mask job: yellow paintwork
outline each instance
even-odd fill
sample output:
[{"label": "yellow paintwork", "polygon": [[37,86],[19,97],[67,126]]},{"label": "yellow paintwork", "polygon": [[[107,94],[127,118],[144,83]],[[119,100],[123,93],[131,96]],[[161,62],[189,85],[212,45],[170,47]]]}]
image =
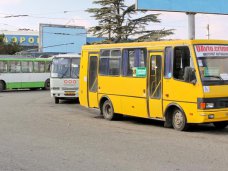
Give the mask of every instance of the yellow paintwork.
[{"label": "yellow paintwork", "polygon": [[[204,93],[199,73],[196,59],[193,47],[193,44],[228,44],[228,41],[212,40],[180,40],[178,41],[145,42],[135,43],[107,44],[103,45],[91,45],[83,46],[80,67],[80,91],[79,96],[81,105],[88,107],[92,107],[99,108],[100,99],[105,96],[109,98],[113,104],[114,110],[117,113],[146,118],[160,119],[165,120],[164,113],[169,105],[174,104],[178,105],[185,112],[188,123],[199,123],[219,121],[223,121],[228,120],[228,109],[205,110],[197,110],[197,98],[218,97],[228,97],[228,85],[210,86],[210,93]],[[88,95],[88,69],[89,53],[98,53],[102,49],[114,49],[133,48],[137,47],[145,48],[149,51],[147,62],[149,61],[149,58],[153,53],[162,55],[162,64],[164,69],[164,49],[169,46],[188,46],[195,65],[197,82],[195,85],[173,79],[174,78],[168,79],[164,78],[162,73],[162,100],[153,100],[148,97],[147,82],[147,78],[139,78],[116,76],[100,76],[98,73],[98,90],[97,94]],[[208,114],[215,114],[215,119],[208,119]]]}]

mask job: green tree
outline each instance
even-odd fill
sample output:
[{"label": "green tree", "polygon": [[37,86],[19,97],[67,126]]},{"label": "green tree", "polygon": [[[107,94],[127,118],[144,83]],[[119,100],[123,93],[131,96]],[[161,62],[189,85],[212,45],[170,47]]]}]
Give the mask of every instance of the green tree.
[{"label": "green tree", "polygon": [[9,43],[5,43],[4,38],[5,40],[5,37],[3,33],[1,36],[0,34],[0,54],[11,55],[16,54],[14,53],[18,52],[22,50],[22,47],[18,44],[13,42]]},{"label": "green tree", "polygon": [[94,18],[98,21],[98,25],[90,28],[89,32],[96,36],[101,37],[108,37],[108,42],[125,42],[133,40],[136,41],[144,41],[159,40],[164,37],[173,34],[173,29],[165,30],[167,29],[155,30],[150,30],[148,26],[152,23],[159,23],[162,21],[157,17],[161,14],[149,14],[145,11],[135,11],[135,5],[126,6],[124,0],[94,0],[93,3],[100,7],[96,8],[90,8],[85,11],[91,13]]}]

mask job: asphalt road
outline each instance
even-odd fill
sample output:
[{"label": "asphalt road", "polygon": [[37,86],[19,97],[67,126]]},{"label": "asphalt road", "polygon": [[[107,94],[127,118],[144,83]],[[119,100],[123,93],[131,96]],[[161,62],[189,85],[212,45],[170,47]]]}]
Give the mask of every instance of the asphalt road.
[{"label": "asphalt road", "polygon": [[218,131],[212,125],[203,125],[192,127],[190,132],[179,132],[172,129],[163,128],[163,123],[156,121],[126,117],[121,121],[107,121],[101,118],[98,111],[85,108],[76,103],[64,101],[57,105],[55,104],[48,91],[14,91],[0,93],[0,171],[167,171],[191,171],[195,170],[204,171],[211,170],[228,171],[228,128],[222,131]]}]

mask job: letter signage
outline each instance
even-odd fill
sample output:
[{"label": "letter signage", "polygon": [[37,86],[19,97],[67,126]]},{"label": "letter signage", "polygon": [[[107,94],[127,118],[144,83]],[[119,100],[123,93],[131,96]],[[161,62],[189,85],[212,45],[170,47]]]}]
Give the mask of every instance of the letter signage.
[{"label": "letter signage", "polygon": [[22,46],[38,46],[39,40],[38,36],[30,35],[32,36],[28,35],[5,35],[5,37],[4,41],[7,43],[13,42],[16,43],[20,44]]}]

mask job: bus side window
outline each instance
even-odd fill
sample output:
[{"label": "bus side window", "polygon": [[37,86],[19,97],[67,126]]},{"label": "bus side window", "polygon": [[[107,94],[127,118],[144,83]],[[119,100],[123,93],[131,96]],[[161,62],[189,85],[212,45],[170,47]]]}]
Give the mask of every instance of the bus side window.
[{"label": "bus side window", "polygon": [[45,71],[45,62],[39,62],[39,71],[40,73],[44,73]]},{"label": "bus side window", "polygon": [[184,46],[185,47],[175,47],[174,50],[174,55],[173,72],[173,77],[176,79],[180,80],[184,80],[184,73],[187,67],[190,68],[188,67],[193,67],[191,63],[191,61],[190,52],[188,47]]},{"label": "bus side window", "polygon": [[37,73],[39,72],[39,66],[38,62],[34,62],[34,72]]},{"label": "bus side window", "polygon": [[173,62],[173,48],[171,47],[166,47],[165,50],[165,62],[164,73],[164,77],[167,78],[171,78],[172,76],[173,64],[172,60]]},{"label": "bus side window", "polygon": [[146,67],[146,49],[142,49],[136,48],[138,49],[124,49],[123,51],[122,68],[122,72],[123,76],[133,76],[133,68],[136,67]]},{"label": "bus side window", "polygon": [[26,61],[22,61],[21,64],[21,69],[23,73],[31,73],[33,68],[32,62]]},{"label": "bus side window", "polygon": [[0,73],[6,73],[7,71],[8,66],[7,68],[7,62],[5,61],[0,61]]},{"label": "bus side window", "polygon": [[9,61],[9,72],[12,73],[20,73],[21,71],[21,66],[20,62],[16,61]]},{"label": "bus side window", "polygon": [[50,72],[51,62],[45,62],[45,72],[49,73]]},{"label": "bus side window", "polygon": [[121,52],[122,51],[114,49],[116,50],[101,50],[100,55],[99,70],[99,74],[102,75],[109,75],[116,76],[120,75],[120,66],[121,56]]},{"label": "bus side window", "polygon": [[34,62],[34,72],[37,73],[41,73],[45,72],[45,62]]}]

